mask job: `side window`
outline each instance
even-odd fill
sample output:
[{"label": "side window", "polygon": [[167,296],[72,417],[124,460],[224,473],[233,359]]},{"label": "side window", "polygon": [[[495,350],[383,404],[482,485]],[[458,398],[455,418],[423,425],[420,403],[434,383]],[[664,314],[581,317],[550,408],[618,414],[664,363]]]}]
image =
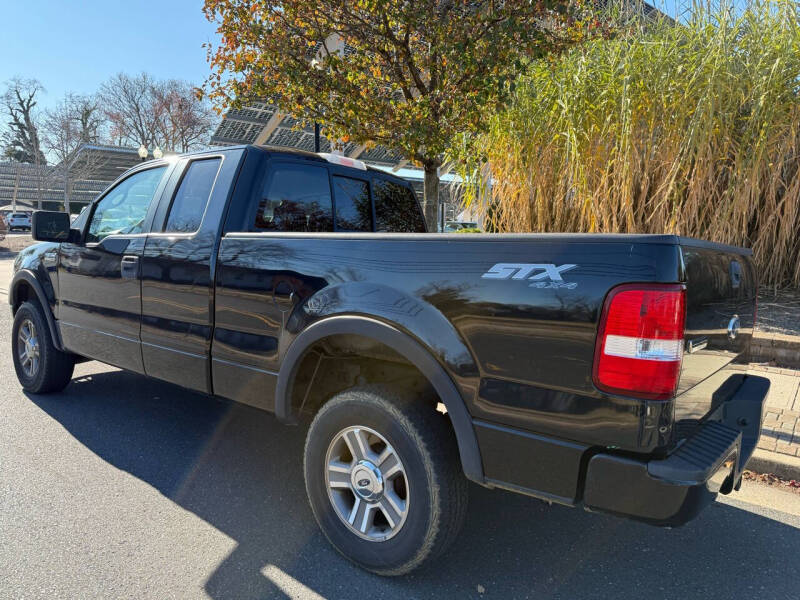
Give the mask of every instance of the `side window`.
[{"label": "side window", "polygon": [[333,232],[332,205],[328,172],[327,168],[318,166],[286,163],[275,166],[267,178],[254,223],[254,230],[297,232]]},{"label": "side window", "polygon": [[220,158],[209,159],[195,160],[190,162],[172,201],[164,231],[179,233],[192,233],[199,230],[221,162]]},{"label": "side window", "polygon": [[97,242],[112,234],[129,234],[142,233],[145,218],[159,184],[166,170],[166,166],[162,166],[135,173],[121,182],[104,196],[95,207],[86,238],[88,243]]},{"label": "side window", "polygon": [[372,231],[372,208],[370,200],[368,182],[361,180],[345,177],[333,176],[336,218],[336,225],[337,231]]},{"label": "side window", "polygon": [[425,225],[415,194],[408,188],[384,179],[376,177],[373,181],[373,187],[376,223],[376,231],[395,232],[425,232]]}]

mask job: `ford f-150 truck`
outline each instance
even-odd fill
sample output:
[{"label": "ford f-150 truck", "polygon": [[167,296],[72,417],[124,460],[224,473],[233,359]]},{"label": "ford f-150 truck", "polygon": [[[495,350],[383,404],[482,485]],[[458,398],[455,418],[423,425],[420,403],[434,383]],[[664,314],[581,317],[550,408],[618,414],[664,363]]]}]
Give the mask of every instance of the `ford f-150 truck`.
[{"label": "ford f-150 truck", "polygon": [[410,184],[349,158],[250,146],[215,150],[141,164],[123,175],[71,224],[66,213],[36,212],[32,224],[37,244],[18,254],[9,296],[13,314],[13,360],[21,385],[30,393],[58,392],[69,383],[75,362],[91,359],[272,412],[283,422],[308,424],[303,467],[308,499],[321,529],[338,550],[361,566],[384,575],[405,573],[444,551],[464,520],[468,482],[665,526],[683,525],[719,494],[736,490],[759,437],[768,380],[750,375],[733,363],[747,352],[756,316],[757,275],[748,250],[668,235],[493,234],[428,234]]}]

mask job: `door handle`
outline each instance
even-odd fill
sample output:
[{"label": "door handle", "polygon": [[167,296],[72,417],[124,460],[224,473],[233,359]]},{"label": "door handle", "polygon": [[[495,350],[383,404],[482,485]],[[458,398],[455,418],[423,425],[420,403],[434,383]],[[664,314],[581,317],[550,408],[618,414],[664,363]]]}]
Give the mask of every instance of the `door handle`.
[{"label": "door handle", "polygon": [[730,277],[733,290],[738,290],[740,286],[741,282],[742,273],[741,268],[741,264],[735,259],[731,261],[729,269],[730,269]]},{"label": "door handle", "polygon": [[137,256],[126,255],[121,258],[121,277],[127,279],[135,279],[138,275],[139,257]]}]

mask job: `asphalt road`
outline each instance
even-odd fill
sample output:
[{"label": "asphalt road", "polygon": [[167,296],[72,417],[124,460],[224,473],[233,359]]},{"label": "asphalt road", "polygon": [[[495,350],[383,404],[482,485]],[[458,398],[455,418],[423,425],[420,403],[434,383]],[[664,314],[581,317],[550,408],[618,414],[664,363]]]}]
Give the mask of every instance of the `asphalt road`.
[{"label": "asphalt road", "polygon": [[[301,463],[304,429],[281,426],[268,414],[91,363],[80,365],[70,386],[61,395],[33,396],[22,393],[15,378],[10,353],[10,313],[0,306],[0,598],[349,598],[357,596],[367,598],[797,598],[800,567],[800,496],[746,481],[742,493],[721,499],[685,528],[667,530],[544,503],[508,493],[472,487],[467,525],[451,552],[438,564],[411,576],[386,580],[356,569],[331,549],[317,529],[305,499]],[[0,300],[4,305],[10,261],[0,261]]]}]

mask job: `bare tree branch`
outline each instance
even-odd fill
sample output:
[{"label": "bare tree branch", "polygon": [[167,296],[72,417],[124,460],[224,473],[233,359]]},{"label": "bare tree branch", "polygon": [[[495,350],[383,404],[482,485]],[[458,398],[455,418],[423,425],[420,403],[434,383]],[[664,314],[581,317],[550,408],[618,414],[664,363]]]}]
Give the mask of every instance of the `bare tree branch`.
[{"label": "bare tree branch", "polygon": [[45,90],[37,80],[14,78],[7,83],[6,89],[0,98],[2,102],[2,108],[7,118],[7,129],[2,138],[3,146],[3,154],[7,157],[20,162],[35,164],[46,164],[46,160],[41,148],[38,129],[37,96]]}]

